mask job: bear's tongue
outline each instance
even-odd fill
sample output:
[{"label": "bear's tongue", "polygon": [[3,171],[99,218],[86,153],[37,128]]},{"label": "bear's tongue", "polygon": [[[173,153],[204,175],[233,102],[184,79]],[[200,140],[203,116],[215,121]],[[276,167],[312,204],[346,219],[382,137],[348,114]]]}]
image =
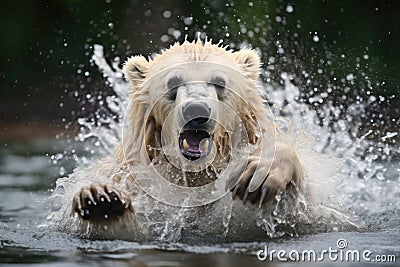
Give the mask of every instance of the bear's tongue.
[{"label": "bear's tongue", "polygon": [[187,152],[193,153],[196,154],[200,154],[207,151],[209,147],[209,140],[210,136],[208,132],[200,130],[186,130],[181,133],[182,142],[182,148]]}]

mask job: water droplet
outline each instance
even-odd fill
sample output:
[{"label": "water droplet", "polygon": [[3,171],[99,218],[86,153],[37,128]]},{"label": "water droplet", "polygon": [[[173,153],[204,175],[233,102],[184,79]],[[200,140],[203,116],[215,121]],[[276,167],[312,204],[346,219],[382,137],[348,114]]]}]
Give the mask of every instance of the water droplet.
[{"label": "water droplet", "polygon": [[315,42],[319,42],[319,36],[318,35],[314,35],[313,38],[314,43]]},{"label": "water droplet", "polygon": [[288,13],[292,13],[294,10],[293,6],[289,5],[286,7],[286,12]]},{"label": "water droplet", "polygon": [[347,81],[351,81],[354,80],[354,76],[351,72],[350,74],[346,75],[346,79]]},{"label": "water droplet", "polygon": [[376,101],[376,97],[372,95],[371,95],[368,100],[370,101],[368,102],[375,102]]},{"label": "water droplet", "polygon": [[162,35],[160,38],[161,42],[169,42],[169,36],[165,34],[166,35]]},{"label": "water droplet", "polygon": [[376,177],[377,179],[383,181],[381,180],[385,180],[385,178],[381,172],[378,172],[376,175]]},{"label": "water droplet", "polygon": [[144,16],[146,17],[150,17],[152,13],[151,10],[147,10],[144,12]]},{"label": "water droplet", "polygon": [[59,171],[59,175],[61,176],[65,175],[65,168],[64,167],[60,167]]},{"label": "water droplet", "polygon": [[177,30],[174,30],[172,34],[174,37],[174,38],[178,39],[181,35],[181,31]]},{"label": "water droplet", "polygon": [[193,22],[193,17],[185,17],[184,20],[185,25],[191,25]]},{"label": "water droplet", "polygon": [[167,10],[163,12],[163,17],[167,19],[170,18],[172,14],[171,11]]}]

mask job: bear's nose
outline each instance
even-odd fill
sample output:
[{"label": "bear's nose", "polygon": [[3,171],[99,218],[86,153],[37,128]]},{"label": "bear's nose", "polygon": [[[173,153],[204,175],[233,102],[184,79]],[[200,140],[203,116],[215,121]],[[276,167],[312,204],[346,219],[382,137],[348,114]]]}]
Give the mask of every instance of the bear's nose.
[{"label": "bear's nose", "polygon": [[187,102],[182,108],[182,114],[184,119],[186,123],[190,122],[193,126],[197,126],[203,124],[204,124],[210,119],[211,115],[211,109],[206,103],[202,102]]}]

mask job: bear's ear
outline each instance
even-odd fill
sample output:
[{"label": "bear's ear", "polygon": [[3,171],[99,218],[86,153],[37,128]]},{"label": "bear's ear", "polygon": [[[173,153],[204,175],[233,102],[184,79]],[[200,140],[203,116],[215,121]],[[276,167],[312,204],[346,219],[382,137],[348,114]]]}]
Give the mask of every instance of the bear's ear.
[{"label": "bear's ear", "polygon": [[257,80],[259,75],[260,68],[261,62],[260,63],[260,58],[257,53],[253,50],[249,49],[243,49],[239,51],[234,53],[235,58],[241,67],[245,75],[249,78],[253,80]]},{"label": "bear's ear", "polygon": [[146,73],[148,69],[148,65],[149,63],[144,56],[133,56],[129,58],[128,58],[123,67],[123,71],[127,80],[128,80],[133,87],[133,89],[136,89],[137,85],[146,77]]}]

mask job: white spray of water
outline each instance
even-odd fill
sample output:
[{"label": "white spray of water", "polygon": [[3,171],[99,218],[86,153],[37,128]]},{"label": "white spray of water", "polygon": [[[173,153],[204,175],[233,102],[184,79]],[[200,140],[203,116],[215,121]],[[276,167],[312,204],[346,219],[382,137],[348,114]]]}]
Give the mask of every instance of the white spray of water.
[{"label": "white spray of water", "polygon": [[[268,100],[275,104],[275,109],[285,114],[285,118],[274,117],[278,124],[283,122],[289,130],[281,138],[298,152],[307,174],[307,196],[301,196],[297,202],[278,201],[278,209],[265,211],[248,206],[235,205],[228,196],[214,204],[211,217],[208,206],[203,207],[198,211],[182,208],[167,207],[144,195],[134,197],[137,220],[134,232],[139,230],[141,238],[168,241],[177,241],[206,233],[223,238],[240,240],[237,234],[249,232],[260,236],[260,229],[245,229],[242,222],[253,216],[256,225],[264,231],[261,238],[266,234],[271,237],[284,235],[310,232],[307,226],[312,225],[314,231],[343,229],[354,226],[352,219],[341,211],[350,208],[354,211],[360,212],[362,208],[371,212],[381,209],[389,201],[380,201],[373,204],[359,201],[364,195],[367,185],[373,188],[377,193],[369,192],[370,197],[376,199],[385,193],[387,200],[400,192],[398,185],[389,190],[382,188],[372,176],[381,177],[385,170],[384,165],[375,163],[373,155],[362,156],[372,144],[363,137],[357,138],[357,129],[348,129],[348,122],[341,120],[333,121],[333,128],[326,126],[330,124],[329,114],[340,114],[347,111],[347,120],[350,121],[362,111],[363,106],[350,105],[346,111],[341,110],[330,101],[324,104],[325,121],[321,124],[317,112],[299,100],[300,89],[292,84],[287,74],[282,73],[286,85],[279,89],[272,88],[267,85],[261,85]],[[84,118],[77,119],[81,129],[76,141],[84,144],[89,138],[95,138],[101,148],[99,156],[111,154],[120,140],[123,128],[123,117],[128,106],[129,99],[128,94],[129,86],[123,79],[122,70],[118,67],[119,59],[114,60],[110,66],[103,55],[103,46],[95,45],[92,59],[114,89],[115,96],[108,96],[104,105],[113,112],[107,117],[99,116],[97,124]],[[57,187],[53,195],[54,203],[52,212],[49,216],[49,221],[59,223],[58,218],[64,218],[62,222],[65,226],[67,220],[65,207],[69,207],[74,193],[78,192],[81,187],[90,183],[96,176],[95,171],[81,167],[69,177],[61,178],[57,181]],[[83,166],[91,165],[96,161],[83,158],[81,162]],[[384,154],[392,155],[391,148],[381,144]],[[338,201],[335,188],[344,180],[339,188],[342,201]],[[382,137],[382,142],[398,134],[391,132]],[[77,227],[76,220],[74,224],[70,224],[69,231],[76,231]],[[360,173],[364,175],[364,179],[356,178]],[[128,177],[126,182],[132,182]],[[146,175],[145,169],[142,175]]]}]

